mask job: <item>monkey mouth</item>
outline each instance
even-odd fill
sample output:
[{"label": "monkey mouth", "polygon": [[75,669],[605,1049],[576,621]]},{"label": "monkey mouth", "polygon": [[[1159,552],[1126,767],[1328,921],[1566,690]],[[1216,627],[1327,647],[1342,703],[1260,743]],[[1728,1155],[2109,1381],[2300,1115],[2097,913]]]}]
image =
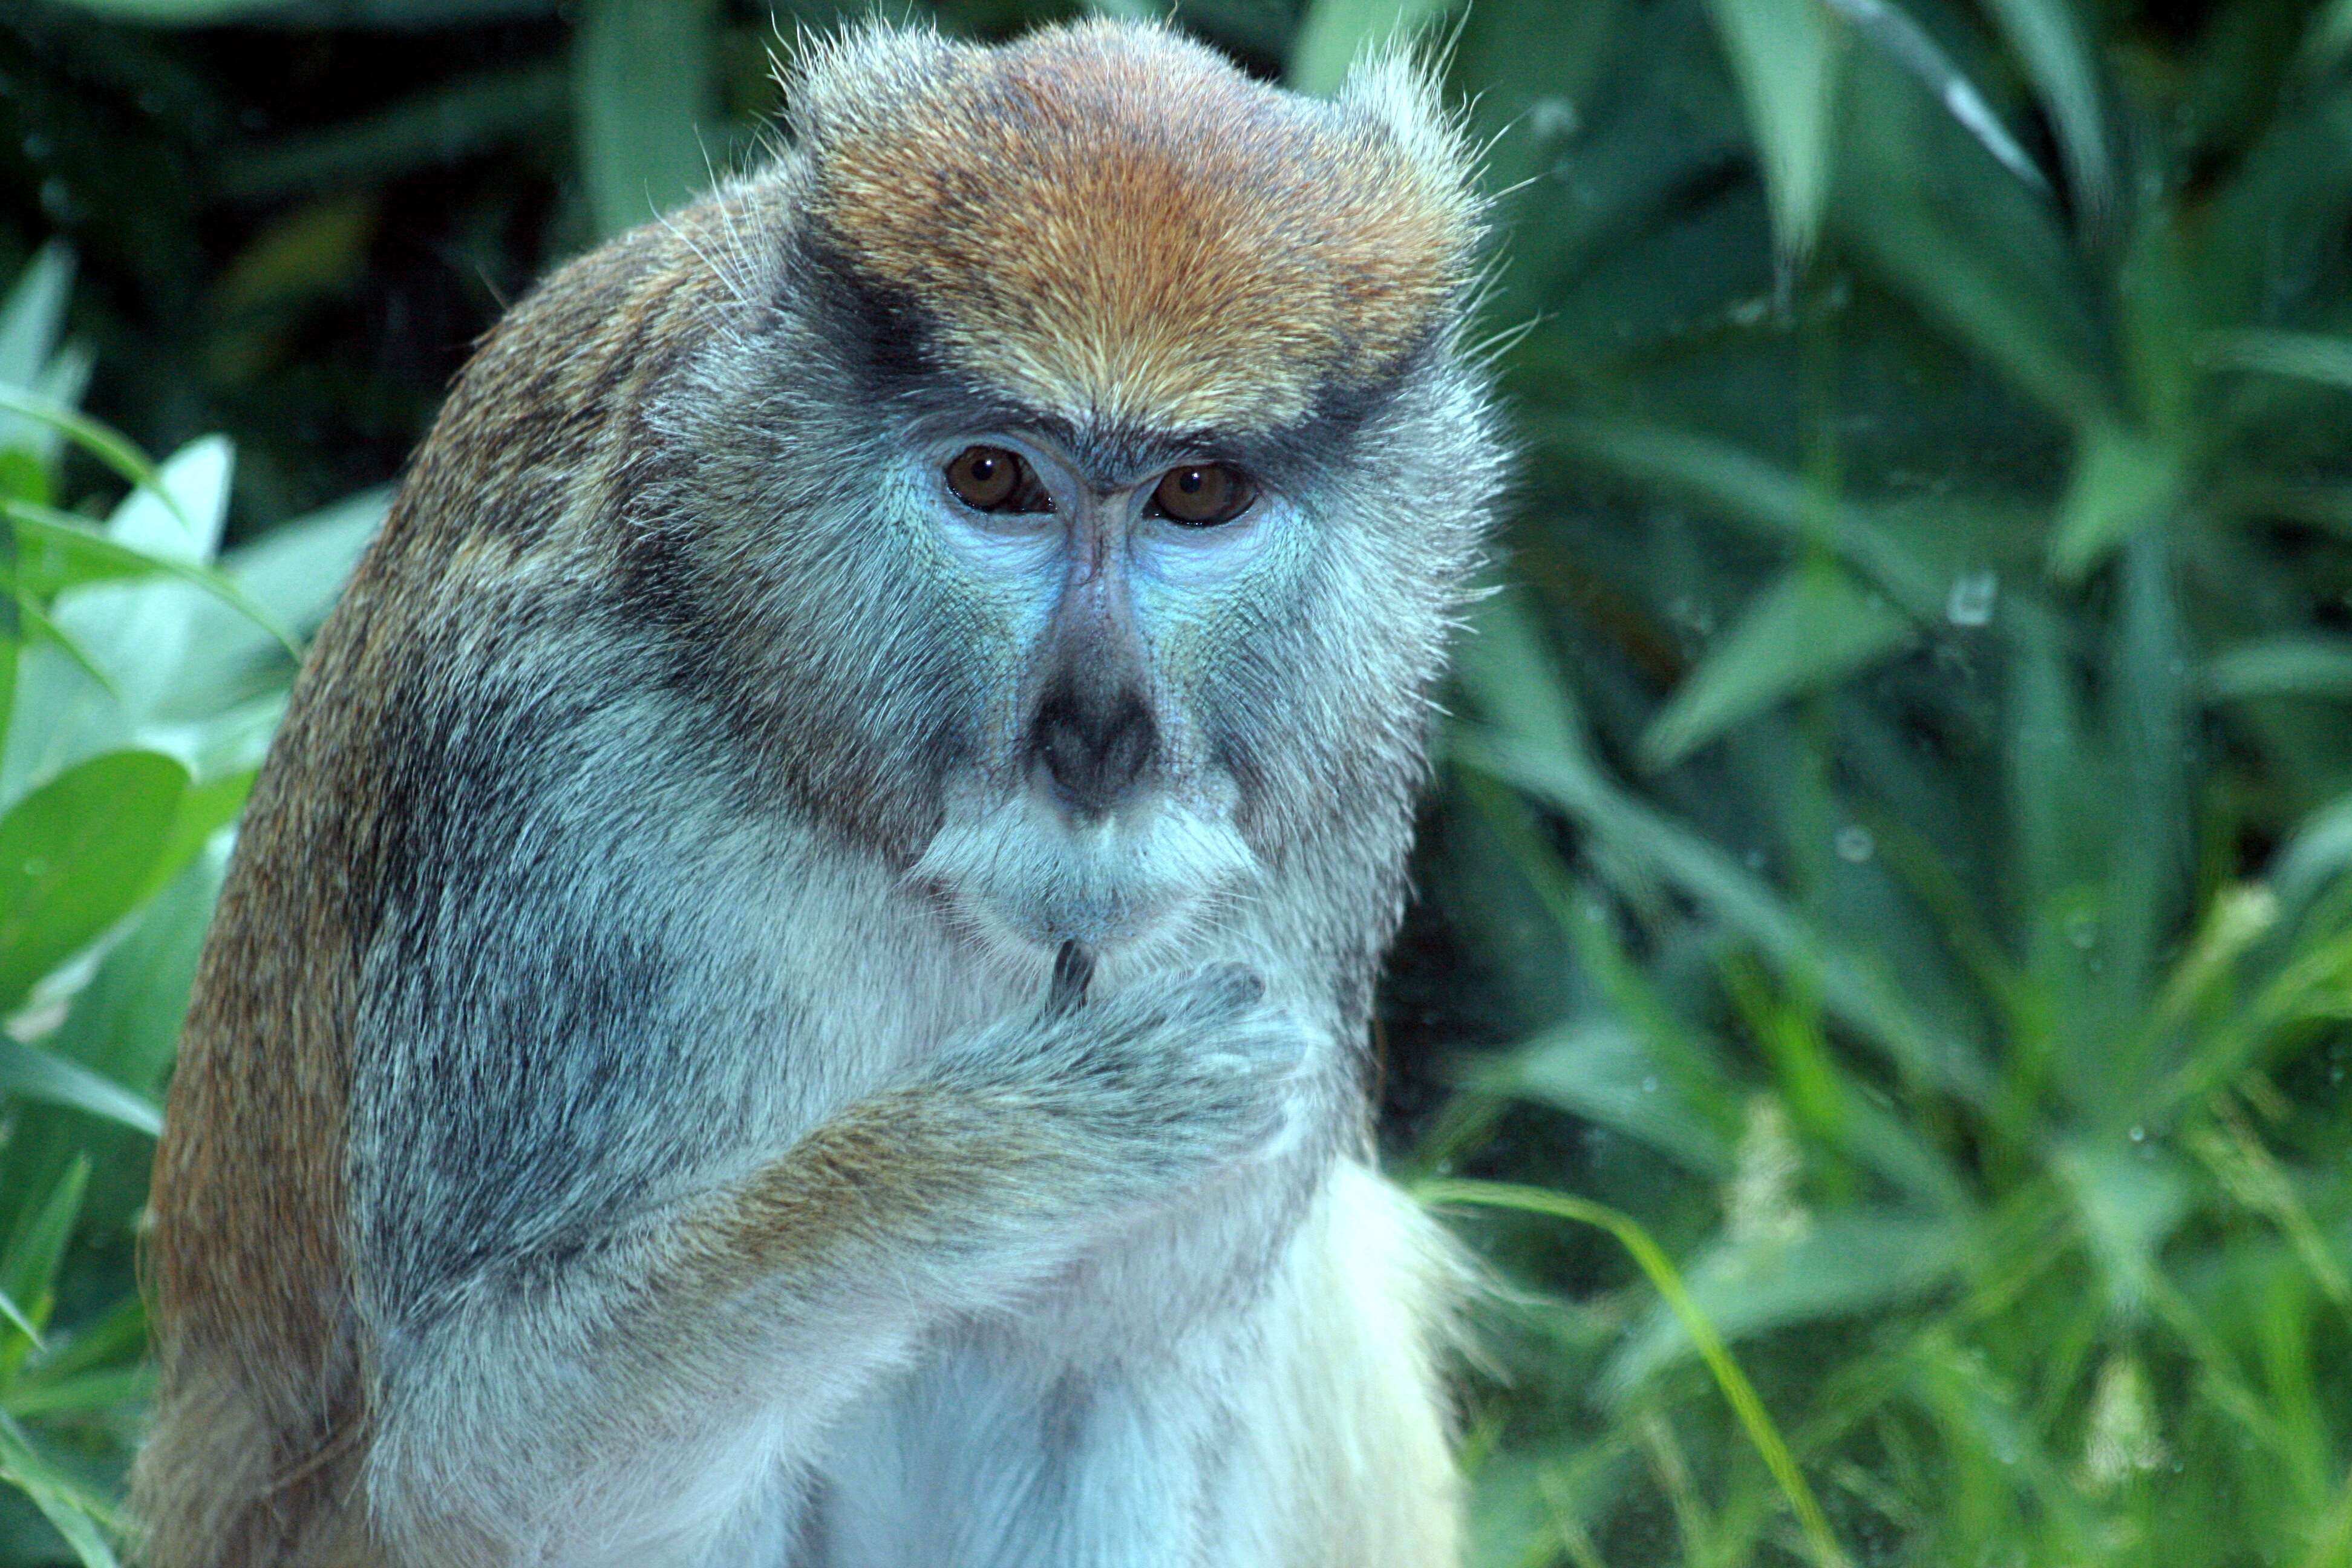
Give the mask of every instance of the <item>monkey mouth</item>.
[{"label": "monkey mouth", "polygon": [[1232,824],[1171,798],[1103,816],[1072,816],[1029,790],[977,811],[953,810],[909,874],[940,897],[958,923],[987,942],[1053,949],[1071,941],[1097,948],[1126,948],[1175,938],[1245,884],[1257,868],[1255,856]]}]

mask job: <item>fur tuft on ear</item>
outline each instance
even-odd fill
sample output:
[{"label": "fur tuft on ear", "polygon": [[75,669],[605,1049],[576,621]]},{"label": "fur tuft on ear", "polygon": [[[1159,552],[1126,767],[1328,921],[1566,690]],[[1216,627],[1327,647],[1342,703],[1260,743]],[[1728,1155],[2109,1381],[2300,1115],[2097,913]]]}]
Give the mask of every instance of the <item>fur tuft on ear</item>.
[{"label": "fur tuft on ear", "polygon": [[832,32],[800,32],[788,54],[775,62],[773,75],[783,94],[782,128],[793,142],[824,142],[922,91],[959,56],[977,53],[970,47],[950,42],[929,25],[898,26],[871,16]]},{"label": "fur tuft on ear", "polygon": [[1475,241],[1486,204],[1478,188],[1478,153],[1469,135],[1466,112],[1447,109],[1443,90],[1444,54],[1437,49],[1400,37],[1368,50],[1355,60],[1335,99],[1343,112],[1372,122],[1390,136],[1422,183],[1423,200],[1452,209],[1466,246]]}]

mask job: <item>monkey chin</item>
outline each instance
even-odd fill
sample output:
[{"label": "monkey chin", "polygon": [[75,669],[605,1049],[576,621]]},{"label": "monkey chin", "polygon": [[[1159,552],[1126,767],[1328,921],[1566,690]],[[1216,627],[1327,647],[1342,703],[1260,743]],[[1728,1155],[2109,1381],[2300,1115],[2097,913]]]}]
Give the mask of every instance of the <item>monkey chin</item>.
[{"label": "monkey chin", "polygon": [[1092,822],[1074,821],[1034,793],[1022,792],[992,805],[959,801],[909,875],[943,899],[958,927],[1003,956],[1027,966],[1071,940],[1134,962],[1175,950],[1232,904],[1260,869],[1255,854],[1232,824],[1164,795]]}]

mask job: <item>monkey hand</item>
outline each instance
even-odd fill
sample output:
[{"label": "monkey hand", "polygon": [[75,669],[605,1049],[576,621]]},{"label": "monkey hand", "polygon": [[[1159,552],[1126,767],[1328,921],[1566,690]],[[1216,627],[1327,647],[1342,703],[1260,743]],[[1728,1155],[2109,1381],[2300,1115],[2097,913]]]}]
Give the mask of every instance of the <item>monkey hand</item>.
[{"label": "monkey hand", "polygon": [[1055,1186],[1072,1202],[1110,1212],[1164,1201],[1287,1142],[1311,1055],[1311,1035],[1290,1013],[1267,1001],[1265,981],[1238,963],[1213,965],[1105,999],[1085,1000],[1084,962],[1066,952],[1046,1004],[1016,1027],[991,1031],[940,1065],[969,1094],[997,1104],[1008,1121],[1047,1146],[1037,1151],[1056,1172]]}]

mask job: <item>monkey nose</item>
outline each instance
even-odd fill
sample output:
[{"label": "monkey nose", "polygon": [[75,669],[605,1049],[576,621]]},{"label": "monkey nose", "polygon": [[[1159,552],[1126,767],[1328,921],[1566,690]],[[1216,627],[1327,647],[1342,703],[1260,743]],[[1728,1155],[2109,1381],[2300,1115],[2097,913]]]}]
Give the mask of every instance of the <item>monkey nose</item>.
[{"label": "monkey nose", "polygon": [[1107,815],[1133,789],[1153,762],[1158,742],[1156,725],[1141,695],[1131,689],[1104,695],[1092,702],[1077,689],[1063,686],[1049,693],[1040,706],[1033,733],[1032,754],[1050,781],[1055,795],[1066,808],[1085,818]]}]

